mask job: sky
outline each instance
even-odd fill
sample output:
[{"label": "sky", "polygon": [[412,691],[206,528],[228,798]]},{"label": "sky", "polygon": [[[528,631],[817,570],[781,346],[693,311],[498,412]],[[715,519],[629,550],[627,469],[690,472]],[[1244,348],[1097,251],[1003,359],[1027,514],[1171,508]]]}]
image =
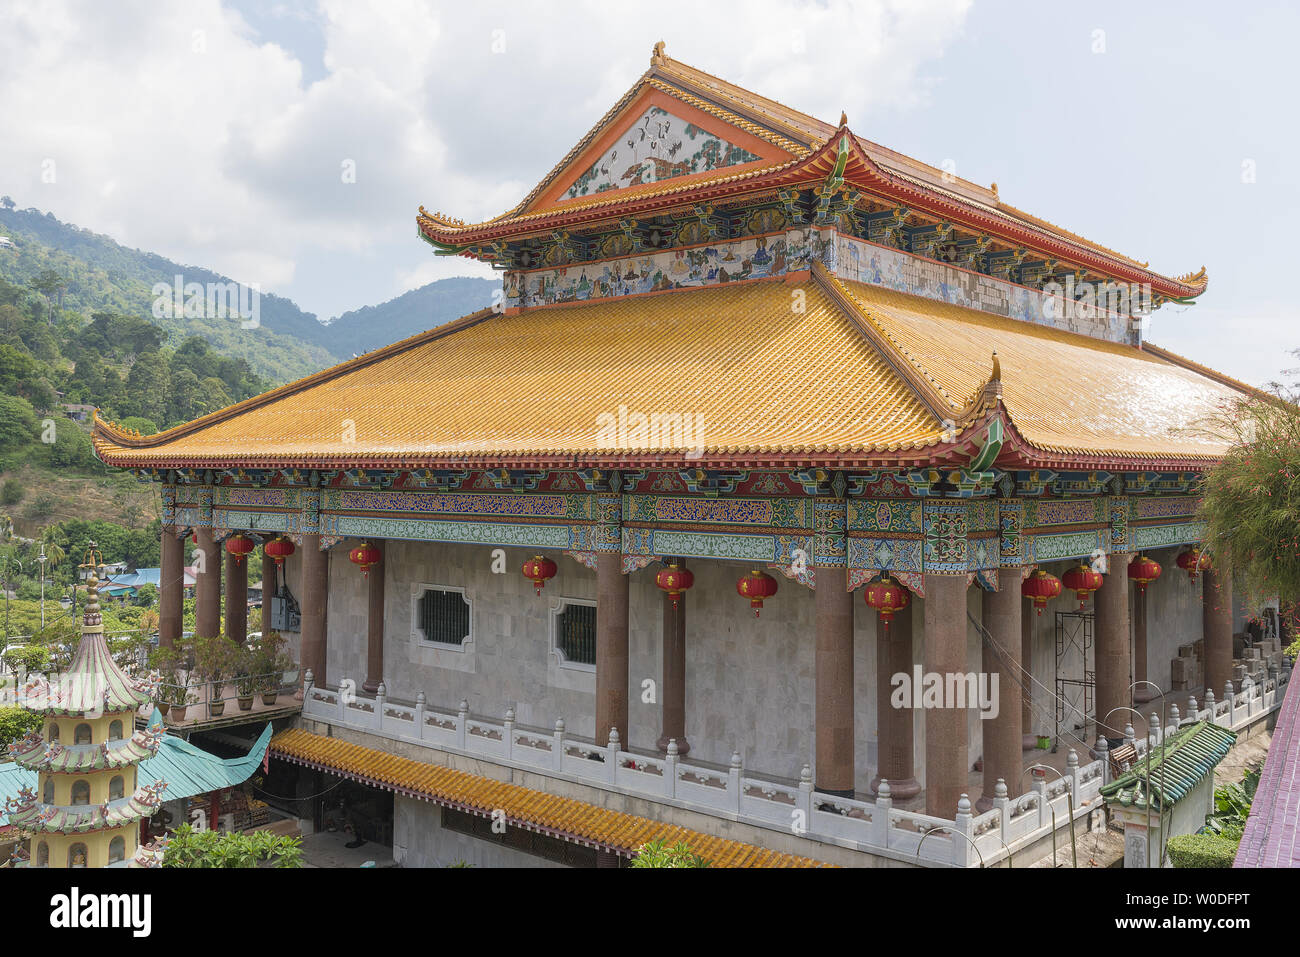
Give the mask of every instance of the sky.
[{"label": "sky", "polygon": [[1195,305],[1162,307],[1150,321],[1149,340],[1255,385],[1282,378],[1300,341],[1292,248],[1283,237],[1300,202],[1300,125],[1294,121],[1300,70],[1293,48],[1300,12],[1284,3],[1020,3],[977,0],[746,0],[742,3],[587,0],[453,3],[440,0],[189,0],[182,4],[135,0],[0,0],[0,193],[130,245],[211,269],[293,299],[322,318],[383,301],[437,278],[492,273],[468,260],[439,258],[415,236],[419,204],[472,222],[512,208],[639,78],[658,39],[672,57],[834,123],[843,109],[853,132],[979,183],[997,182],[1003,201],[1174,275],[1208,267],[1210,287]]}]

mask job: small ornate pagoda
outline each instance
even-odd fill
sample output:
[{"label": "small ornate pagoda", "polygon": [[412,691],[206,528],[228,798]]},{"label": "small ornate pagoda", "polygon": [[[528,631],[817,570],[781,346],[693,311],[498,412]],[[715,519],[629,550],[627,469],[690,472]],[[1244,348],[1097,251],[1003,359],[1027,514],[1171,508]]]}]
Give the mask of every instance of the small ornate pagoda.
[{"label": "small ornate pagoda", "polygon": [[157,864],[157,847],[138,848],[139,822],[159,809],[165,782],[139,786],[137,764],[157,752],[163,736],[162,727],[134,730],[137,709],[151,701],[157,685],[157,673],[141,680],[127,675],[112,658],[105,640],[98,596],[98,580],[92,567],[79,647],[68,668],[53,682],[42,678],[27,682],[23,706],[44,716],[44,727],[8,745],[13,761],[38,773],[39,794],[26,787],[6,808],[11,823],[32,835],[27,847],[15,853],[15,864],[31,867],[74,868]]}]

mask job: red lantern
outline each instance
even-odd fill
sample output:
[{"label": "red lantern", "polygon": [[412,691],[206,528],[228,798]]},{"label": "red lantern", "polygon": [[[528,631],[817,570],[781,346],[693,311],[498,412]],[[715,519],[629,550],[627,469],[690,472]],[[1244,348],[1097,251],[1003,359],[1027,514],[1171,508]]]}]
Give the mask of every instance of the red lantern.
[{"label": "red lantern", "polygon": [[754,569],[747,575],[737,581],[737,591],[742,597],[749,598],[751,606],[755,612],[755,618],[759,617],[764,600],[775,595],[778,589],[778,583],[774,578],[758,569]]},{"label": "red lantern", "polygon": [[226,540],[225,545],[226,551],[235,558],[237,564],[242,564],[244,558],[254,550],[255,544],[252,539],[242,533],[237,533]]},{"label": "red lantern", "polygon": [[1083,610],[1088,597],[1102,586],[1104,579],[1102,575],[1087,565],[1081,564],[1066,572],[1062,580],[1064,587],[1075,592],[1079,602],[1079,609]]},{"label": "red lantern", "polygon": [[677,607],[683,592],[693,587],[694,579],[693,573],[689,570],[681,567],[674,562],[657,572],[656,579],[656,585],[670,597],[674,608]]},{"label": "red lantern", "polygon": [[557,565],[551,560],[539,555],[524,563],[522,570],[525,577],[532,581],[535,586],[536,593],[539,597],[547,580],[555,576],[558,570]]},{"label": "red lantern", "polygon": [[868,606],[876,610],[887,631],[895,613],[907,607],[910,602],[910,592],[900,583],[892,579],[887,573],[883,573],[881,578],[868,584],[864,592],[864,599]]},{"label": "red lantern", "polygon": [[264,556],[272,559],[277,566],[281,566],[286,558],[295,552],[295,547],[292,541],[284,537],[280,536],[264,544],[263,548]]},{"label": "red lantern", "polygon": [[367,542],[364,542],[350,551],[349,556],[350,561],[360,567],[363,572],[363,577],[368,579],[368,569],[380,561],[381,556],[379,550]]},{"label": "red lantern", "polygon": [[1144,594],[1147,586],[1159,578],[1162,572],[1161,566],[1153,560],[1139,553],[1128,566],[1127,572],[1128,576],[1137,586],[1140,594]]},{"label": "red lantern", "polygon": [[1040,617],[1048,601],[1059,596],[1062,591],[1062,581],[1053,575],[1039,568],[1024,580],[1021,587],[1022,595],[1031,601]]},{"label": "red lantern", "polygon": [[1213,569],[1209,556],[1203,552],[1198,546],[1193,545],[1181,552],[1176,559],[1177,566],[1187,572],[1191,582],[1195,583],[1199,571]]}]

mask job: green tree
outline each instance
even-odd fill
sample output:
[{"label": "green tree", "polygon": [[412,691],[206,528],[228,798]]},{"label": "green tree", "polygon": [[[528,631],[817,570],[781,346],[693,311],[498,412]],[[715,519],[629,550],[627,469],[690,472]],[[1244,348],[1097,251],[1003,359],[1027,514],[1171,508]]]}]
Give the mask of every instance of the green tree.
[{"label": "green tree", "polygon": [[42,720],[40,716],[34,713],[18,707],[0,707],[0,747],[20,738],[29,731],[38,729],[42,727]]},{"label": "green tree", "polygon": [[166,849],[162,867],[209,868],[251,868],[267,863],[277,868],[301,868],[301,839],[271,834],[267,831],[237,832],[195,831],[187,824],[180,824]]},{"label": "green tree", "polygon": [[31,404],[23,398],[10,395],[0,395],[0,448],[6,449],[28,444],[37,437],[37,419]]},{"label": "green tree", "polygon": [[1224,410],[1207,429],[1229,437],[1230,447],[1217,466],[1206,474],[1199,516],[1206,522],[1206,540],[1216,567],[1231,567],[1245,587],[1252,604],[1276,595],[1288,604],[1300,598],[1300,404],[1300,388],[1275,385],[1271,393],[1247,397]]}]

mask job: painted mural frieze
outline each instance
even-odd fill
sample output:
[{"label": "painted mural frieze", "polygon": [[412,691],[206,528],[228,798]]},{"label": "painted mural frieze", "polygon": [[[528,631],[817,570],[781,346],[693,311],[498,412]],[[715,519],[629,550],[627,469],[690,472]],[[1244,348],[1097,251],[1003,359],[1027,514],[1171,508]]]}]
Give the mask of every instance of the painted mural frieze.
[{"label": "painted mural frieze", "polygon": [[655,105],[649,108],[601,157],[579,176],[565,193],[565,198],[571,199],[647,183],[652,183],[755,161],[760,157]]},{"label": "painted mural frieze", "polygon": [[1198,543],[1204,539],[1205,525],[1199,522],[1171,525],[1147,526],[1135,526],[1130,529],[1130,544],[1132,548],[1142,549]]},{"label": "painted mural frieze", "polygon": [[1029,550],[1033,552],[1026,558],[1036,562],[1089,558],[1098,550],[1107,551],[1111,531],[1107,529],[1103,531],[1089,531],[1042,535],[1036,535],[1029,538]]}]

